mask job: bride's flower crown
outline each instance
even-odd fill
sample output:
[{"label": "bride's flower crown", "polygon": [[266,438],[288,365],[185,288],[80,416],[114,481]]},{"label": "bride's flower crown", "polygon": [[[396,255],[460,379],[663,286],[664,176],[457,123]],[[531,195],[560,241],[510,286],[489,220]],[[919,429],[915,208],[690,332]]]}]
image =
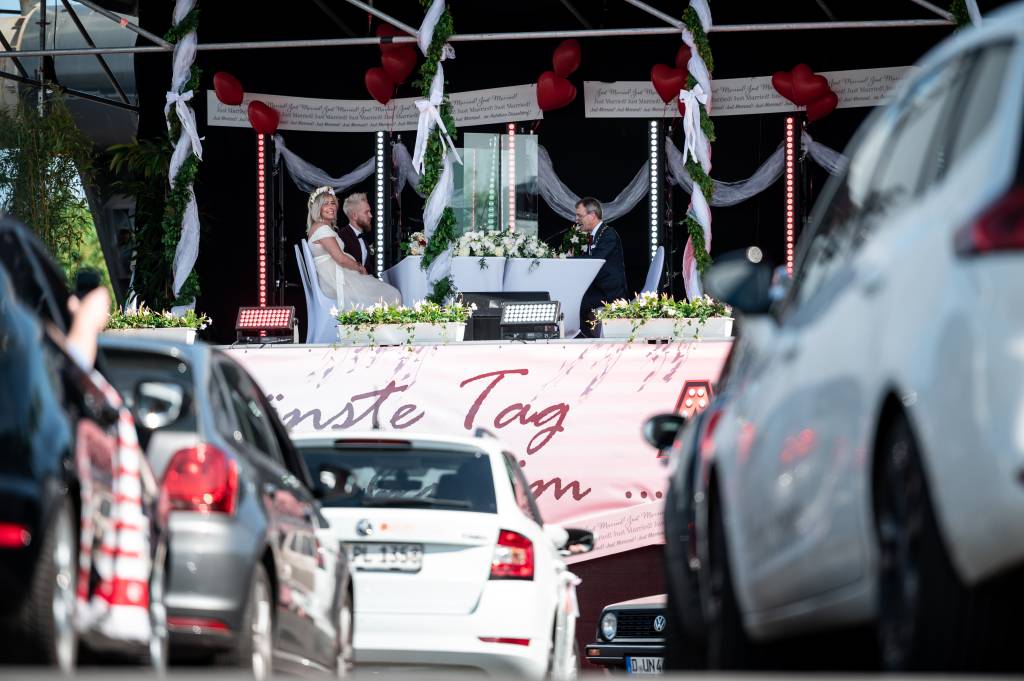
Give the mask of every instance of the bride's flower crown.
[{"label": "bride's flower crown", "polygon": [[335,196],[335,193],[332,187],[328,186],[321,186],[312,192],[308,200],[308,205],[311,207],[317,198],[321,195],[328,192],[331,196]]}]

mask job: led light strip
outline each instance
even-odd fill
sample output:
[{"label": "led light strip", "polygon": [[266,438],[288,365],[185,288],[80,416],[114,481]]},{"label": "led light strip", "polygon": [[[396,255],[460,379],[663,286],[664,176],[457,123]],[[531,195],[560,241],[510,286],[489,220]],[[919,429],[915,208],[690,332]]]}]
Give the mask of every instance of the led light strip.
[{"label": "led light strip", "polygon": [[660,210],[659,181],[659,169],[658,165],[659,151],[659,125],[657,121],[650,121],[649,142],[650,181],[649,194],[650,218],[650,260],[655,257],[659,244]]},{"label": "led light strip", "polygon": [[267,271],[266,220],[266,177],[265,154],[265,137],[262,133],[257,135],[258,149],[257,159],[258,163],[258,297],[259,307],[265,307],[267,303],[267,283],[266,279]]},{"label": "led light strip", "polygon": [[515,126],[512,122],[507,125],[508,133],[508,228],[510,232],[515,232],[516,220],[516,191],[515,152]]},{"label": "led light strip", "polygon": [[794,180],[795,174],[795,116],[786,116],[785,149],[785,173],[786,183],[785,187],[786,207],[785,219],[786,239],[786,264],[787,272],[791,275],[793,271],[794,257],[795,196],[795,184]]},{"label": "led light strip", "polygon": [[377,131],[376,136],[376,209],[375,216],[376,255],[375,259],[376,267],[376,275],[379,279],[383,276],[384,264],[385,200],[385,135],[384,131]]}]

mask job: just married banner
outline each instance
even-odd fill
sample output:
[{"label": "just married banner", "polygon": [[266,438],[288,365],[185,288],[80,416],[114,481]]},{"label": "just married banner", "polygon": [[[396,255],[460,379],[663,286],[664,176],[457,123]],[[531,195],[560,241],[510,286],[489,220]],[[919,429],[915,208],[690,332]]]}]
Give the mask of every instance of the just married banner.
[{"label": "just married banner", "polygon": [[250,371],[291,431],[370,430],[375,422],[385,431],[437,433],[470,437],[478,427],[492,431],[519,460],[546,521],[593,529],[598,536],[596,551],[581,557],[589,559],[663,542],[662,499],[666,486],[665,467],[642,437],[641,426],[649,416],[667,411],[699,409],[719,374],[730,344],[727,340],[653,345],[638,343],[539,343],[524,345],[457,343],[442,346],[233,348],[227,351]]}]

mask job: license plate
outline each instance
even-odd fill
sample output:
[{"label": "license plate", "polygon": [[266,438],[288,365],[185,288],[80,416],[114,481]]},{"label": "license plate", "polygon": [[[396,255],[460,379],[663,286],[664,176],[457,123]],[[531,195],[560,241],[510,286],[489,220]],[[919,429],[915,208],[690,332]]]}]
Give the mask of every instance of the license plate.
[{"label": "license plate", "polygon": [[627,669],[630,674],[663,674],[663,657],[627,657]]},{"label": "license plate", "polygon": [[374,544],[364,543],[352,545],[351,552],[352,562],[356,569],[362,571],[376,571],[419,572],[422,566],[423,550],[422,544]]}]

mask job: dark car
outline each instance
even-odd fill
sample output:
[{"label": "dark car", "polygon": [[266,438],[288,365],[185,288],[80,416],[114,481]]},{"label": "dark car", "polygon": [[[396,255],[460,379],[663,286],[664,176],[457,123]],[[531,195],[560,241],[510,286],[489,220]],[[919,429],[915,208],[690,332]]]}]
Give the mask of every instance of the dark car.
[{"label": "dark car", "polygon": [[[145,658],[159,669],[166,663],[166,638],[162,602],[166,540],[156,509],[158,491],[148,470],[137,471],[139,494],[116,486],[125,480],[121,450],[125,428],[133,428],[102,377],[80,366],[69,355],[63,339],[70,321],[66,305],[68,294],[62,273],[33,234],[12,220],[0,220],[0,658],[7,662],[52,664],[69,674],[76,665],[80,641],[94,651],[122,653]],[[118,538],[132,532],[143,532],[150,554],[130,553]],[[130,529],[123,526],[128,513],[149,520]],[[142,616],[142,634],[124,630]],[[136,573],[128,580],[121,568],[128,562]],[[91,559],[81,563],[80,547],[87,547]],[[148,592],[148,613],[141,610]]]},{"label": "dark car", "polygon": [[274,670],[347,672],[352,660],[352,594],[346,554],[337,541],[328,541],[327,523],[312,492],[307,471],[277,415],[251,377],[228,355],[204,343],[189,345],[106,334],[100,341],[112,380],[138,415],[146,454],[163,487],[169,509],[170,552],[167,605],[172,654],[207,657],[250,670],[259,679]]},{"label": "dark car", "polygon": [[603,608],[598,626],[597,641],[586,646],[587,661],[612,669],[624,670],[632,674],[659,674],[663,672],[665,655],[665,635],[667,627],[665,608],[665,595],[655,595],[608,605]]}]

